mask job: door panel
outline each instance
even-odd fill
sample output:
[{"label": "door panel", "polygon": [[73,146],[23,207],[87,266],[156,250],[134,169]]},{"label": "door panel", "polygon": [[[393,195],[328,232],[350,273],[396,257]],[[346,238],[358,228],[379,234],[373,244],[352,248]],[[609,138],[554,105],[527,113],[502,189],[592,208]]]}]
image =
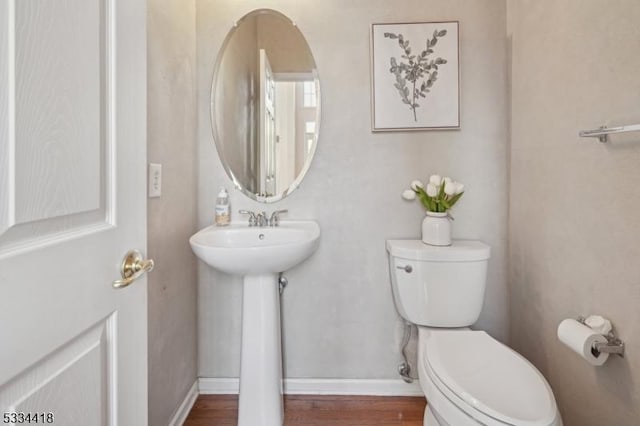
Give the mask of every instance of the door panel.
[{"label": "door panel", "polygon": [[44,406],[52,414],[55,424],[69,425],[78,424],[108,424],[109,412],[115,412],[115,402],[109,393],[116,388],[115,373],[116,369],[115,362],[116,356],[114,343],[117,339],[116,315],[112,315],[87,331],[5,385],[0,405],[11,411],[30,413],[41,412]]},{"label": "door panel", "polygon": [[100,0],[19,0],[15,5],[15,139],[21,143],[15,145],[15,198],[14,211],[16,224],[20,224],[96,210],[100,207],[102,195],[100,154],[104,133],[101,127],[102,114],[108,111],[101,102],[108,99],[101,94],[111,59],[105,56],[103,31],[110,29]]},{"label": "door panel", "polygon": [[120,290],[113,289],[112,282],[120,277],[119,265],[128,249],[146,250],[146,13],[144,0],[5,0],[0,3],[0,414],[5,411],[52,412],[58,425],[145,425],[147,421],[146,356],[146,278]]},{"label": "door panel", "polygon": [[0,213],[0,256],[58,241],[65,238],[98,231],[113,225],[113,193],[115,176],[109,154],[114,148],[115,123],[114,118],[114,93],[110,76],[114,75],[114,50],[109,48],[115,39],[114,0],[56,0],[52,1],[14,0],[6,2],[4,19],[10,32],[5,46],[8,83],[1,90],[0,99],[6,99],[5,127],[6,145],[0,155],[5,169],[0,197],[5,206]]}]

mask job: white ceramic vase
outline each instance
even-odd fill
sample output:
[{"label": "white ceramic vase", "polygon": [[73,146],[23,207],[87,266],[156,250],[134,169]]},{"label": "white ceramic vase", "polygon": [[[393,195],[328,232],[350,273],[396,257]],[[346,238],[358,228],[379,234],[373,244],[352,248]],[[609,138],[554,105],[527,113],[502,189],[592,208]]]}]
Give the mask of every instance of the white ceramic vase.
[{"label": "white ceramic vase", "polygon": [[423,243],[436,246],[451,246],[451,221],[446,212],[440,213],[427,211],[422,224],[422,239]]}]

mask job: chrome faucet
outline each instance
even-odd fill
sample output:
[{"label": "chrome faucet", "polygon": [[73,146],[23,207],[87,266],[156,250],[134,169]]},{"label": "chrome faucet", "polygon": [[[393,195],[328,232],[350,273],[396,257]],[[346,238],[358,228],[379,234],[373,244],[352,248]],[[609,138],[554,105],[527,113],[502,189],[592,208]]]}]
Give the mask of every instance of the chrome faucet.
[{"label": "chrome faucet", "polygon": [[267,226],[269,221],[267,218],[267,215],[265,211],[262,211],[256,215],[256,226],[263,227]]},{"label": "chrome faucet", "polygon": [[279,215],[283,213],[287,213],[289,211],[286,209],[282,210],[279,210],[272,212],[270,219],[268,221],[268,225],[272,227],[276,227],[279,226]]},{"label": "chrome faucet", "polygon": [[248,214],[249,218],[248,223],[250,227],[256,226],[259,227],[264,227],[268,226],[275,227],[279,226],[279,222],[280,220],[279,215],[283,213],[287,213],[289,211],[285,209],[286,210],[281,210],[273,211],[270,217],[268,217],[266,212],[264,211],[257,213],[251,211],[245,210],[239,210],[239,214]]},{"label": "chrome faucet", "polygon": [[239,210],[239,213],[242,214],[247,214],[251,216],[249,216],[249,220],[248,222],[250,227],[258,225],[257,224],[257,218],[254,212],[246,210]]}]

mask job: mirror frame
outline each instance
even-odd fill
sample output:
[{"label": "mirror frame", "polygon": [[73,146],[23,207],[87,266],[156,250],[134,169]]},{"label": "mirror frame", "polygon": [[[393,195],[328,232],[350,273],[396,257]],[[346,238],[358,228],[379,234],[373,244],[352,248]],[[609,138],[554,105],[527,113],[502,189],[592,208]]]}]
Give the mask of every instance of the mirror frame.
[{"label": "mirror frame", "polygon": [[[225,38],[218,52],[211,81],[210,98],[210,118],[212,135],[218,156],[226,173],[233,183],[234,187],[252,200],[263,203],[274,203],[285,198],[300,186],[301,182],[307,174],[315,155],[320,137],[321,116],[322,104],[321,87],[317,64],[310,45],[303,33],[293,20],[277,10],[265,8],[252,10],[241,17],[231,28]],[[224,156],[220,147],[221,143],[215,117],[215,107],[214,94],[215,84],[219,74],[223,56],[226,49],[238,27],[246,20],[257,15],[262,15],[264,14],[274,15],[290,23],[300,34],[307,46],[316,66],[314,72],[316,81],[317,97],[316,120],[318,124],[316,132],[316,137],[303,166],[299,173],[289,187],[280,194],[272,196],[260,196],[248,190],[238,179],[229,165]]]}]

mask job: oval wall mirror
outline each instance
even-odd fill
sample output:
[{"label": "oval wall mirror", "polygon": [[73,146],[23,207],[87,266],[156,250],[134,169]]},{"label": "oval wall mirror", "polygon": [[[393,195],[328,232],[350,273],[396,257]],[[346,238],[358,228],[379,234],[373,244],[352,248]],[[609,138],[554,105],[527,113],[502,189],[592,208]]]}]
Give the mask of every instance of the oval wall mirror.
[{"label": "oval wall mirror", "polygon": [[260,9],[246,15],[229,31],[218,57],[213,78],[211,94],[211,114],[213,135],[223,166],[237,188],[252,199],[267,203],[280,200],[297,188],[309,167],[317,145],[320,120],[320,87],[314,58],[303,35],[293,22],[284,15],[274,10]]}]

